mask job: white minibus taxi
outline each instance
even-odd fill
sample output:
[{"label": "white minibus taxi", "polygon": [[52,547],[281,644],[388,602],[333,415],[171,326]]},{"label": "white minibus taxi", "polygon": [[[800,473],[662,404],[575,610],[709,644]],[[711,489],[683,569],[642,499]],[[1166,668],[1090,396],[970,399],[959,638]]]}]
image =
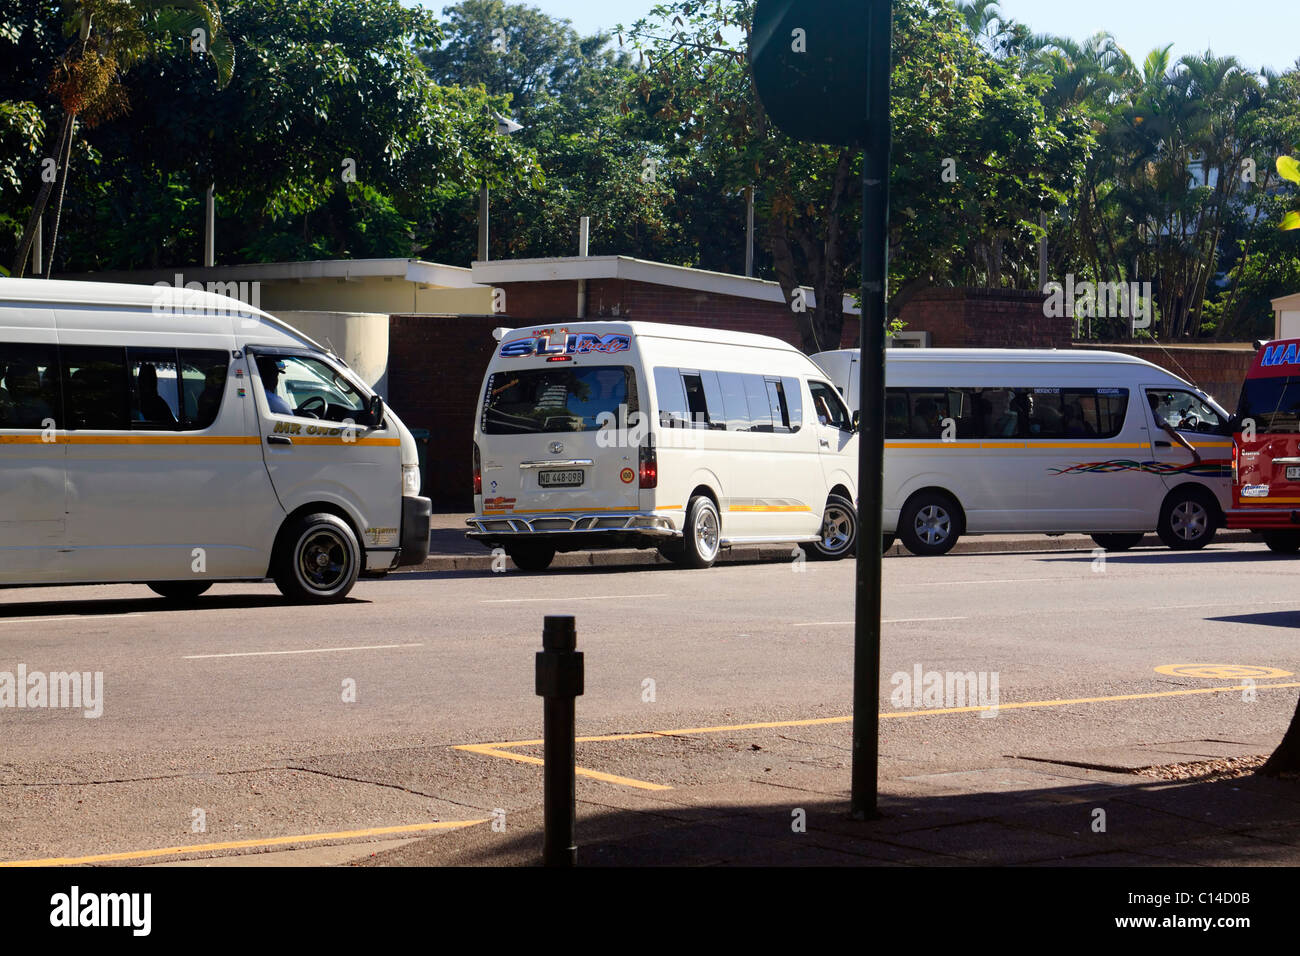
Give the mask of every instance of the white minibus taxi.
[{"label": "white minibus taxi", "polygon": [[857,534],[857,438],[849,412],[823,372],[792,345],[766,336],[651,323],[575,321],[496,332],[499,344],[487,369],[474,432],[475,514],[468,520],[470,537],[506,551],[520,568],[538,570],[548,567],[557,551],[620,547],[654,547],[685,567],[708,568],[726,546],[756,543],[804,544],[810,557],[832,559],[854,553]]},{"label": "white minibus taxi", "polygon": [[420,497],[415,440],[395,414],[337,357],[282,322],[235,299],[192,289],[2,278],[0,282],[0,585],[142,583],[174,601],[193,599],[218,581],[273,579],[285,596],[300,601],[340,601],[358,579],[424,560],[428,552],[430,501]]},{"label": "white minibus taxi", "polygon": [[[1213,537],[1230,502],[1232,444],[1229,414],[1195,386],[1140,358],[1102,351],[935,349],[889,349],[886,354],[886,437],[883,524],[887,546],[895,534],[914,554],[935,555],[950,551],[961,534],[1022,533],[1087,533],[1106,550],[1127,550],[1153,529],[1171,549],[1203,548]],[[857,349],[813,355],[854,410],[858,406],[860,364]]]}]

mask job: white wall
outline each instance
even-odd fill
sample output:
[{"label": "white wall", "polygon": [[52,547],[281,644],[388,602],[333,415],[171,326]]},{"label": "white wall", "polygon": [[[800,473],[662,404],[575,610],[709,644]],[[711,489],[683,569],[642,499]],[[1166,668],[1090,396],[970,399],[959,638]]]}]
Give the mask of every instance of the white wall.
[{"label": "white wall", "polygon": [[1276,313],[1276,329],[1274,337],[1279,339],[1300,338],[1300,310],[1282,310]]},{"label": "white wall", "polygon": [[267,310],[277,317],[318,342],[328,345],[369,385],[387,401],[387,367],[389,343],[389,314],[281,310]]}]

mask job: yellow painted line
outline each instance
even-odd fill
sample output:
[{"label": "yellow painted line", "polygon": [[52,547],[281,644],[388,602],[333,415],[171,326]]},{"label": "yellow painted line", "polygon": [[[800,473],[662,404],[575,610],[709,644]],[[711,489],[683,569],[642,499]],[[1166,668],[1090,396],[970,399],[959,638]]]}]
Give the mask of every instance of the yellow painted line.
[{"label": "yellow painted line", "polygon": [[[1019,702],[962,707],[880,712],[878,718],[893,719],[1007,710],[1046,708],[1088,704],[1263,690],[1300,688],[1300,682],[1267,684],[1244,684],[1227,687],[1200,688],[1121,695]],[[752,723],[591,736],[574,738],[576,743],[597,743],[723,733],[740,731],[821,726],[850,723],[854,718],[850,715],[822,718]],[[454,745],[453,749],[543,766],[544,762],[541,758],[509,752],[514,748],[543,746],[544,740],[535,739],[477,744]],[[647,790],[666,790],[672,787],[602,773],[578,767],[577,774],[604,781]]]},{"label": "yellow painted line", "polygon": [[117,862],[202,852],[287,845],[291,844],[456,829],[477,825],[489,821],[483,820],[445,821],[399,826],[372,828],[360,830],[300,835],[173,847],[75,857],[61,857],[32,860],[0,861],[0,867],[41,867],[79,865],[106,862]]},{"label": "yellow painted line", "polygon": [[[660,791],[673,789],[668,786],[600,772],[581,767],[575,767],[575,774],[603,782],[651,791]],[[484,755],[497,757],[544,767],[543,759],[528,755],[509,752],[490,745],[462,745],[454,748]],[[537,741],[538,746],[543,742]]]}]

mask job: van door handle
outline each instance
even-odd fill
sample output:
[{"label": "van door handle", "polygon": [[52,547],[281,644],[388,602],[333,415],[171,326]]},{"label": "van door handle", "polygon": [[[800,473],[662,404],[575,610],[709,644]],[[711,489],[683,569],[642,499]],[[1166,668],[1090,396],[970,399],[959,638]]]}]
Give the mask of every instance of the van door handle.
[{"label": "van door handle", "polygon": [[819,443],[821,447],[829,448],[830,444],[828,440],[824,439],[819,439]]},{"label": "van door handle", "polygon": [[1153,446],[1160,448],[1172,448],[1172,443],[1167,441],[1155,441]]},{"label": "van door handle", "polygon": [[267,437],[267,443],[275,445],[292,445],[292,439],[282,436],[271,435]]}]

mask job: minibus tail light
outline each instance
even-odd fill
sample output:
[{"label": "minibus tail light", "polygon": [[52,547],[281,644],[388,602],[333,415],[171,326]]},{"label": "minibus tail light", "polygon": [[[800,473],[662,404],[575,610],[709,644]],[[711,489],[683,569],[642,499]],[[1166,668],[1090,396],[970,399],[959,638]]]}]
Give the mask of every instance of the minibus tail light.
[{"label": "minibus tail light", "polygon": [[653,489],[657,487],[657,455],[652,441],[649,437],[646,443],[641,445],[639,455],[639,489]]},{"label": "minibus tail light", "polygon": [[1239,446],[1238,442],[1234,440],[1232,448],[1231,464],[1232,472],[1232,481],[1235,486],[1239,483]]},{"label": "minibus tail light", "polygon": [[474,442],[473,451],[473,495],[482,495],[482,482],[481,459],[479,447]]}]

